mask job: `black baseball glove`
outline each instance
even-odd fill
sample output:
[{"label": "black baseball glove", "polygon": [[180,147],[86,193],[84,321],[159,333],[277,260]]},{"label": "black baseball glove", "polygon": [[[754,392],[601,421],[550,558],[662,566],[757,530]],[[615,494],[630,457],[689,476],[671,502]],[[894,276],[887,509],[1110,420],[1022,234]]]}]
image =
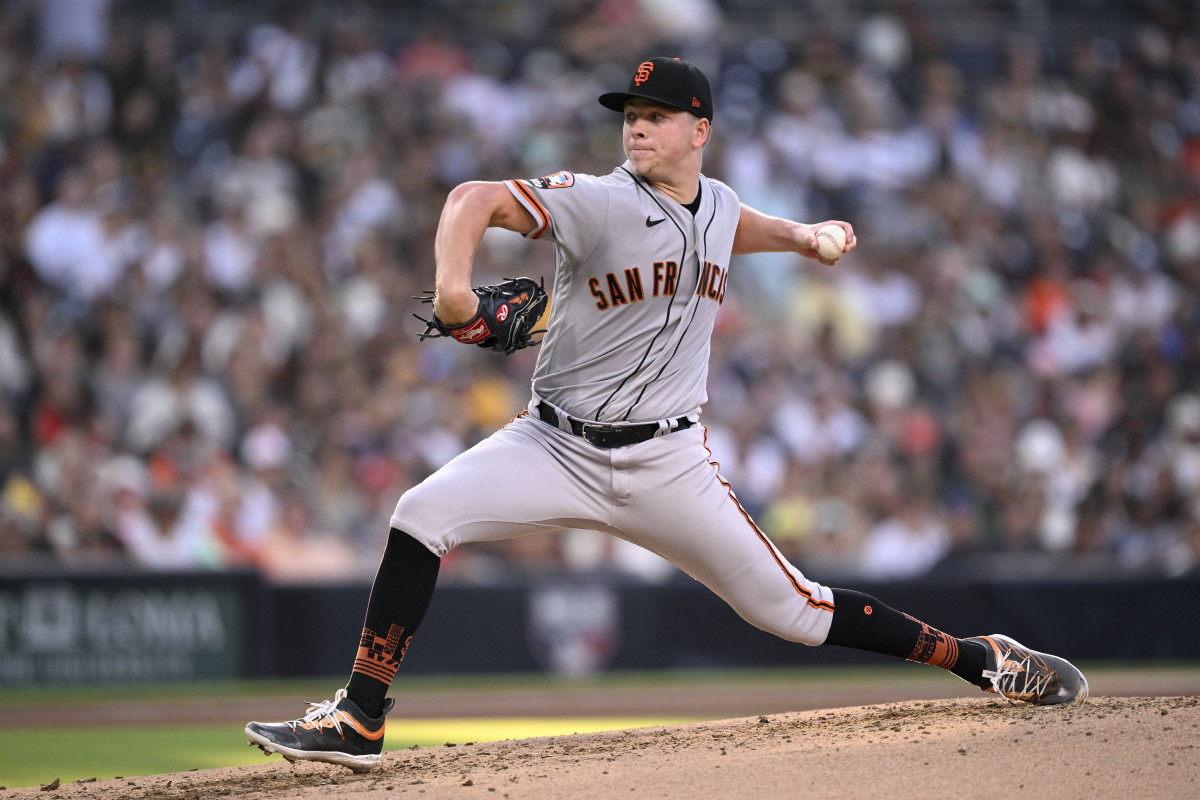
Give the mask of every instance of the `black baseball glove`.
[{"label": "black baseball glove", "polygon": [[[431,338],[451,337],[463,343],[475,344],[482,348],[509,355],[523,348],[540,344],[540,340],[534,342],[531,336],[544,330],[533,330],[543,313],[549,299],[543,282],[536,282],[530,278],[522,277],[503,281],[496,285],[474,287],[472,291],[479,297],[479,306],[476,316],[462,325],[448,326],[431,313],[431,319],[413,315],[427,326],[425,330],[416,334],[421,341]],[[423,295],[413,298],[425,303],[433,303],[434,292],[430,290]]]}]

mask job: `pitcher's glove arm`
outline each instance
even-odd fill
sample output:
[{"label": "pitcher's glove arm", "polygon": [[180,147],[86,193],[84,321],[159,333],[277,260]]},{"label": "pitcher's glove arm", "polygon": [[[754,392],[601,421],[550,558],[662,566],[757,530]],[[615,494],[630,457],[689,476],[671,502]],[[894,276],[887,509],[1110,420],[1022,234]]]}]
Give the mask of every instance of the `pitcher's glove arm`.
[{"label": "pitcher's glove arm", "polygon": [[[430,320],[414,314],[417,319],[426,325],[426,330],[416,333],[421,342],[429,338],[451,337],[461,342],[508,355],[526,347],[540,344],[541,340],[533,341],[531,336],[545,331],[533,329],[542,315],[549,300],[543,283],[525,277],[506,280],[496,285],[473,287],[473,291],[479,299],[479,309],[472,319],[460,325],[448,326],[432,314]],[[424,303],[433,303],[435,293],[430,289],[424,294],[414,298]]]}]

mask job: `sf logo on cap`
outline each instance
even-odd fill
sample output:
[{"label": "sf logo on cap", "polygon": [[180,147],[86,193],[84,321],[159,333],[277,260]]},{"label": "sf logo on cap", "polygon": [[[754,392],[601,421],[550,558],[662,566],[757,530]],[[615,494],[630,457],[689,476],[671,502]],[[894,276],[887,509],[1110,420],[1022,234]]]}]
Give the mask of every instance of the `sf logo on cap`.
[{"label": "sf logo on cap", "polygon": [[650,60],[639,65],[634,81],[635,86],[639,86],[648,80],[650,73],[654,70],[654,65]]}]

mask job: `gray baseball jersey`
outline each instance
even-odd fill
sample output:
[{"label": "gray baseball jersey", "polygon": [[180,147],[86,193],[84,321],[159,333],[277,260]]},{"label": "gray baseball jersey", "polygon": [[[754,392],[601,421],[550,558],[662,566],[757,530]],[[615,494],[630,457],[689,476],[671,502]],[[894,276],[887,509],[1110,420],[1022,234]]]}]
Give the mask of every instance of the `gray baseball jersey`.
[{"label": "gray baseball jersey", "polygon": [[[557,255],[550,319],[534,373],[529,410],[401,496],[391,522],[439,555],[462,543],[571,528],[595,529],[625,539],[659,554],[711,588],[752,624],[793,641],[821,644],[832,621],[833,592],[808,579],[787,561],[741,506],[708,449],[705,429],[696,423],[705,399],[710,340],[717,311],[724,299],[740,204],[733,190],[701,175],[698,208],[683,207],[634,176],[626,164],[603,177],[560,172],[540,179],[508,181],[507,188],[536,219],[526,238],[553,241]],[[643,439],[617,447],[602,437],[636,429],[654,431]],[[597,423],[606,423],[600,439],[589,439]],[[504,474],[520,478],[512,485],[495,480]]]},{"label": "gray baseball jersey", "polygon": [[551,317],[533,377],[534,393],[576,417],[604,422],[646,421],[697,414],[705,399],[710,340],[717,310],[724,298],[730,257],[740,211],[737,195],[722,183],[701,177],[700,204],[695,214],[635,179],[627,164],[602,177],[562,172],[532,181],[508,181],[509,189],[539,223],[527,238],[549,240],[556,245],[556,270]]}]

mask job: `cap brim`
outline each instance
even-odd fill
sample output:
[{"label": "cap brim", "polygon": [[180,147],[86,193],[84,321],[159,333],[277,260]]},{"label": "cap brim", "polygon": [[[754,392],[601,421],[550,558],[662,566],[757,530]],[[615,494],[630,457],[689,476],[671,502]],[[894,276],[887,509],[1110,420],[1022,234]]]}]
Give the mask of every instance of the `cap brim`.
[{"label": "cap brim", "polygon": [[644,99],[671,108],[695,114],[695,109],[685,107],[648,94],[636,94],[625,92],[612,92],[601,95],[598,100],[601,105],[613,111],[623,112],[625,103],[631,99]]}]

